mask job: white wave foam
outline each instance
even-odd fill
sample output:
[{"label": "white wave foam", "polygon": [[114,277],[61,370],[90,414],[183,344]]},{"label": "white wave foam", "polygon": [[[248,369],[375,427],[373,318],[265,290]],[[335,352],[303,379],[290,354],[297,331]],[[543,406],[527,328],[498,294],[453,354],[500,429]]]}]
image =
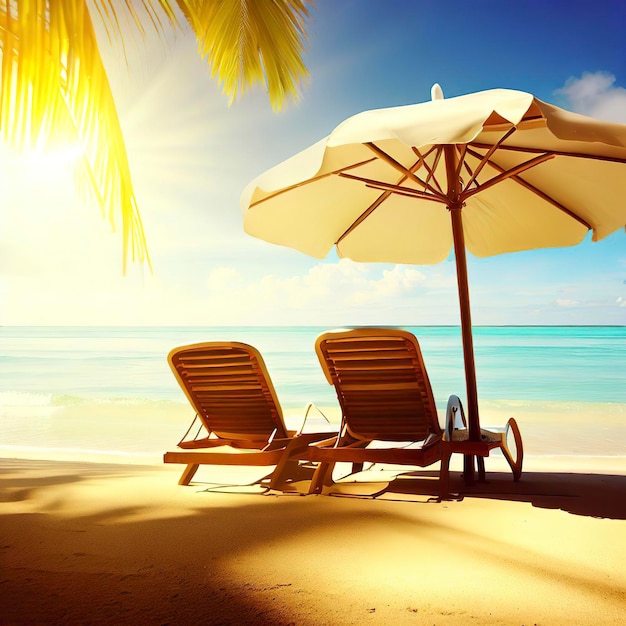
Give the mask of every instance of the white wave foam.
[{"label": "white wave foam", "polygon": [[35,393],[12,391],[5,392],[0,392],[0,407],[34,406],[48,406],[52,404],[52,394],[48,393]]},{"label": "white wave foam", "polygon": [[45,393],[11,392],[0,392],[0,419],[4,419],[17,420],[35,418],[47,418],[57,412],[61,407],[53,402],[53,395]]}]

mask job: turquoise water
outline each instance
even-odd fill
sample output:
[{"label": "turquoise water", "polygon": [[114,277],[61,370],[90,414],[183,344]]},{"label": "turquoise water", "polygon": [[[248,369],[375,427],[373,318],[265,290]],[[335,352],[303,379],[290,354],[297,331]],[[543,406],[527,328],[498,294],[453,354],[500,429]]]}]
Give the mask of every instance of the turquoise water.
[{"label": "turquoise water", "polygon": [[[322,404],[334,402],[334,393],[323,377],[313,348],[316,335],[328,329],[319,327],[256,328],[216,327],[4,327],[0,329],[0,399],[4,406],[45,402],[46,398],[57,405],[63,398],[181,400],[185,399],[167,365],[166,356],[173,347],[202,341],[221,340],[243,341],[256,346],[263,354],[283,407],[294,407],[310,401]],[[479,397],[485,399],[503,399],[626,403],[626,327],[478,327],[473,330]],[[451,393],[465,396],[460,330],[456,327],[410,327],[419,339],[437,403],[444,404]]]},{"label": "turquoise water", "polygon": [[[71,454],[73,459],[90,460],[105,454],[108,460],[160,463],[163,451],[173,448],[194,415],[167,364],[167,354],[173,347],[202,341],[223,340],[247,342],[257,347],[264,357],[280,401],[289,419],[296,419],[309,401],[321,407],[338,407],[334,391],[323,376],[314,351],[315,338],[327,328],[317,327],[258,328],[214,327],[0,327],[0,455],[45,455],[44,459]],[[554,436],[558,436],[560,453],[570,455],[584,454],[625,455],[622,410],[626,402],[626,327],[477,327],[474,331],[479,403],[496,409],[503,403],[519,420],[530,455],[553,451]],[[457,327],[411,327],[420,342],[438,408],[443,411],[450,393],[466,398],[460,331]],[[597,403],[603,403],[602,424],[588,414]],[[550,407],[550,418],[532,416],[537,407]],[[580,424],[571,429],[573,420]]]}]

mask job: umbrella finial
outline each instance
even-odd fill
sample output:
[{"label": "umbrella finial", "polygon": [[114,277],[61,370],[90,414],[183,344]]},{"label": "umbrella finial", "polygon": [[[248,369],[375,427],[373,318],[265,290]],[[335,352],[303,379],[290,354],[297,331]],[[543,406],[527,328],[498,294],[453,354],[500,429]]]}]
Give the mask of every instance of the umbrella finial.
[{"label": "umbrella finial", "polygon": [[444,98],[443,90],[442,89],[438,83],[435,83],[431,88],[431,100],[435,101],[436,100],[443,100]]}]

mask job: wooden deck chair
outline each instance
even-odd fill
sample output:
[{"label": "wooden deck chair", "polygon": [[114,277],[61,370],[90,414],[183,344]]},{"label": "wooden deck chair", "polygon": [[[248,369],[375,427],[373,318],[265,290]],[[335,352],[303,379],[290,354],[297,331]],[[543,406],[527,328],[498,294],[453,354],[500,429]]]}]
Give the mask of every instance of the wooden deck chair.
[{"label": "wooden deck chair", "polygon": [[201,464],[255,466],[276,466],[270,476],[269,488],[276,489],[287,479],[286,472],[291,462],[308,458],[308,444],[332,436],[332,432],[305,434],[287,429],[275,390],[261,354],[252,346],[237,342],[207,342],[175,348],[168,354],[168,363],[196,414],[194,421],[199,420],[203,436],[199,432],[191,439],[187,439],[194,422],[178,446],[181,450],[164,453],[164,462],[186,464],[178,484],[188,485]]},{"label": "wooden deck chair", "polygon": [[[425,467],[442,460],[443,431],[440,426],[431,387],[417,340],[411,333],[393,329],[362,328],[353,330],[327,332],[317,338],[315,348],[326,378],[335,388],[342,413],[342,422],[337,438],[311,446],[311,459],[320,463],[312,481],[310,493],[331,493],[334,483],[332,477],[335,464],[339,462],[353,463],[353,471],[361,471],[364,462],[407,465]],[[440,484],[440,493],[447,495],[447,475]],[[387,447],[375,447],[375,442],[385,442]]]},{"label": "wooden deck chair", "polygon": [[[433,394],[417,339],[410,332],[395,329],[363,328],[323,333],[316,341],[316,351],[327,379],[335,388],[342,413],[342,425],[335,440],[312,444],[311,459],[320,463],[311,484],[310,493],[331,493],[334,484],[332,475],[335,464],[339,462],[353,463],[353,471],[359,471],[365,462],[407,465],[425,467],[440,461],[439,496],[444,498],[449,496],[449,462],[451,454],[456,451],[485,457],[496,444],[496,440],[473,445],[466,453],[461,446],[468,443],[459,441],[452,446],[440,427]],[[456,439],[463,439],[461,417],[450,403],[449,433],[456,431]],[[393,442],[415,442],[409,447],[394,447]],[[373,447],[374,442],[385,442],[392,447],[379,448]],[[503,439],[497,438],[497,446]]]}]

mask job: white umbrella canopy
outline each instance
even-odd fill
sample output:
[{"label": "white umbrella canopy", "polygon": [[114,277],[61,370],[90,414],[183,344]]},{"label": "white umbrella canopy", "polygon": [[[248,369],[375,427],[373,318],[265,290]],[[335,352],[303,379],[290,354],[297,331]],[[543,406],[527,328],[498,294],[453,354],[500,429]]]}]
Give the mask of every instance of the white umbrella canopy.
[{"label": "white umbrella canopy", "polygon": [[319,142],[254,179],[244,190],[241,200],[246,233],[270,242],[291,247],[315,257],[324,258],[334,245],[339,256],[362,262],[385,262],[411,264],[434,264],[446,259],[454,246],[457,267],[467,388],[470,440],[480,438],[465,249],[480,258],[520,250],[578,245],[592,229],[594,242],[626,225],[626,125],[605,122],[568,112],[520,91],[496,89],[445,99],[438,85],[433,86],[431,102],[369,111],[350,117]]}]

